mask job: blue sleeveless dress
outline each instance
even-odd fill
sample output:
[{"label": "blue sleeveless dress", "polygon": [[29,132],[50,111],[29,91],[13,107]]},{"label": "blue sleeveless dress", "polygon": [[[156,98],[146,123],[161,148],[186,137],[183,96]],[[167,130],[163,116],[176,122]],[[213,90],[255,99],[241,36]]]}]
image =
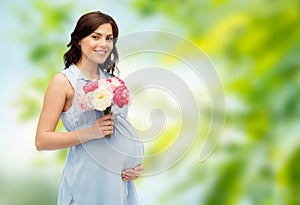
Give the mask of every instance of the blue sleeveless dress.
[{"label": "blue sleeveless dress", "polygon": [[[133,168],[142,163],[144,154],[143,145],[131,124],[126,119],[128,110],[127,106],[121,109],[113,105],[112,110],[114,113],[114,132],[110,138],[103,138],[89,141],[69,148],[61,180],[58,197],[58,205],[68,205],[72,204],[79,205],[134,205],[138,204],[137,196],[133,181],[128,182],[122,181],[121,172],[128,168]],[[102,112],[94,110],[84,112],[76,106],[76,98],[74,97],[73,103],[69,110],[61,114],[61,120],[64,126],[67,131],[73,131],[92,126],[97,119],[103,115]],[[73,64],[62,72],[68,79],[74,89],[75,95],[81,89],[88,79],[83,75],[77,67]],[[101,80],[109,77],[109,74],[105,73],[98,67]]]}]

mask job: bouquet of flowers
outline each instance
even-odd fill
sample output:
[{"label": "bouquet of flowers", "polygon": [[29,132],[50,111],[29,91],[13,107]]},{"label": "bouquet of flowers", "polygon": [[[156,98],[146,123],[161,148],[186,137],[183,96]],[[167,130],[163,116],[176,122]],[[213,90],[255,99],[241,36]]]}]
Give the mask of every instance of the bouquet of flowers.
[{"label": "bouquet of flowers", "polygon": [[[111,78],[89,81],[83,86],[83,90],[79,91],[76,97],[77,106],[84,111],[93,110],[95,109],[104,112],[104,114],[110,114],[112,105],[115,104],[120,108],[122,108],[126,105],[128,105],[129,99],[129,91],[125,85],[124,81],[117,77],[109,77]],[[105,137],[111,137],[110,136]]]}]

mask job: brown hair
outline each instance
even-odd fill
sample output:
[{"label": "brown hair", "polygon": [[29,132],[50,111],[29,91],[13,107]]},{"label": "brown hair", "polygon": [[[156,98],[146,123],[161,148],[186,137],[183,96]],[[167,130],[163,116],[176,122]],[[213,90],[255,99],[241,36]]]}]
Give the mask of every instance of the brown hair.
[{"label": "brown hair", "polygon": [[99,26],[103,24],[108,23],[112,26],[113,36],[114,36],[113,43],[113,48],[110,54],[107,58],[105,62],[101,66],[101,68],[106,70],[112,74],[114,74],[115,68],[118,72],[116,65],[119,58],[116,46],[117,39],[119,32],[118,27],[116,23],[112,17],[99,11],[87,13],[80,17],[73,32],[71,34],[71,39],[67,46],[71,48],[64,54],[64,59],[65,69],[69,67],[72,63],[76,64],[80,60],[82,55],[80,46],[79,41],[89,35],[96,30]]}]

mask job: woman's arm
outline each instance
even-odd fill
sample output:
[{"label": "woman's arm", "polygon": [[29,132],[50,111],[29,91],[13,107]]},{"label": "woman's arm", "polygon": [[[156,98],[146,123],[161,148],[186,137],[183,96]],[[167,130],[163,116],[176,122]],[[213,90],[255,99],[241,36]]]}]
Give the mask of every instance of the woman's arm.
[{"label": "woman's arm", "polygon": [[98,119],[94,125],[88,128],[83,129],[75,131],[67,132],[55,132],[60,116],[65,106],[67,98],[67,94],[72,88],[67,79],[62,73],[59,73],[54,76],[49,85],[45,93],[43,107],[40,116],[36,133],[35,143],[37,150],[54,150],[66,148],[94,139],[100,138],[108,134],[112,134],[113,130],[113,115],[106,115]]}]

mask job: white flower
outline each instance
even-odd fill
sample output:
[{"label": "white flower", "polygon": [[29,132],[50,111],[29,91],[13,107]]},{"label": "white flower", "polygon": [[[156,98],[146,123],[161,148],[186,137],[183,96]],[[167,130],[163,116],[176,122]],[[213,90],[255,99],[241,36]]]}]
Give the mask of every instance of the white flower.
[{"label": "white flower", "polygon": [[103,111],[108,107],[110,106],[112,102],[113,96],[112,92],[102,87],[100,87],[94,91],[94,98],[93,102],[95,109],[102,111]]}]

